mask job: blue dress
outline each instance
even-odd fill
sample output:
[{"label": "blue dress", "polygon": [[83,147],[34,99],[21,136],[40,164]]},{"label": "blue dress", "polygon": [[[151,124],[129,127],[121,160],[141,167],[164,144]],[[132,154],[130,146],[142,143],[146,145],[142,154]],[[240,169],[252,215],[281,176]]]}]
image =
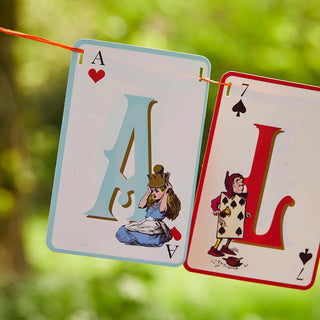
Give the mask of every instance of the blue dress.
[{"label": "blue dress", "polygon": [[150,247],[159,247],[172,239],[172,233],[166,224],[162,221],[165,217],[165,212],[160,212],[160,203],[156,203],[147,208],[146,219],[139,222],[134,222],[120,227],[116,234],[116,236],[119,241],[128,245],[134,245]]}]

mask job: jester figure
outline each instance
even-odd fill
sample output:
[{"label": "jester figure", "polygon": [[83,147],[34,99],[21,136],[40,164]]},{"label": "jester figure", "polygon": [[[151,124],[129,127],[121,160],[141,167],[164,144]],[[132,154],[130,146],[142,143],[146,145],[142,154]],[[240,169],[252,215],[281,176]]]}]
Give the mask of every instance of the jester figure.
[{"label": "jester figure", "polygon": [[[243,238],[243,234],[245,218],[250,217],[250,214],[245,212],[246,206],[246,201],[248,193],[244,193],[245,186],[242,174],[236,173],[229,175],[229,171],[227,171],[225,179],[225,185],[226,191],[222,192],[219,196],[211,201],[211,207],[215,216],[218,216],[216,239],[216,244],[209,249],[208,254],[218,257],[224,256],[225,254],[232,255],[237,255],[234,251],[229,248],[232,239],[238,239]],[[226,242],[219,251],[219,247],[223,239],[226,239]]]}]

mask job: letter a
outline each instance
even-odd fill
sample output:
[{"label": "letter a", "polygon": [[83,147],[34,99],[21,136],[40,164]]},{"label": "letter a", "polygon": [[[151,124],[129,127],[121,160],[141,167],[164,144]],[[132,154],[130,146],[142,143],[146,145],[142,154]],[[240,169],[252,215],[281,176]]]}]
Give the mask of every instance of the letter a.
[{"label": "letter a", "polygon": [[92,62],[91,63],[91,64],[95,64],[95,60],[100,60],[100,65],[105,65],[102,57],[101,51],[99,51]]},{"label": "letter a", "polygon": [[166,244],[168,252],[170,259],[172,258],[174,254],[177,250],[179,246],[177,245],[175,245],[175,249],[171,249],[170,245],[168,244]]},{"label": "letter a", "polygon": [[[109,162],[97,199],[93,207],[85,214],[89,217],[114,220],[118,220],[114,216],[112,210],[117,193],[121,191],[119,202],[125,209],[131,205],[131,195],[135,193],[135,199],[139,201],[144,195],[146,186],[148,183],[147,175],[150,171],[151,167],[150,115],[152,106],[157,102],[152,98],[130,95],[125,95],[128,101],[128,106],[121,128],[118,138],[112,150],[103,151],[109,160]],[[127,179],[123,174],[133,142],[135,142],[135,168],[134,175]],[[145,212],[136,205],[134,213],[128,220],[133,221],[139,221],[144,218]]]}]

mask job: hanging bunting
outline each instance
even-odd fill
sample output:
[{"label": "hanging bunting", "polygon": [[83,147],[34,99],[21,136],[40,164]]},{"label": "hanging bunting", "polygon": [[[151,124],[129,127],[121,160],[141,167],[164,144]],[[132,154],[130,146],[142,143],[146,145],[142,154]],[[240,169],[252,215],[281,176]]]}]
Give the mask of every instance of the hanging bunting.
[{"label": "hanging bunting", "polygon": [[[320,153],[316,145],[320,137],[318,123],[320,88],[306,85],[235,72],[227,72],[219,82],[210,79],[210,61],[201,56],[93,40],[79,40],[74,47],[49,40],[0,27],[1,32],[49,44],[73,51],[70,68],[49,218],[47,237],[48,248],[58,252],[172,266],[184,265],[191,272],[299,289],[308,289],[313,285],[319,261],[319,216],[317,212]],[[196,183],[209,83],[220,85],[195,202]]]}]

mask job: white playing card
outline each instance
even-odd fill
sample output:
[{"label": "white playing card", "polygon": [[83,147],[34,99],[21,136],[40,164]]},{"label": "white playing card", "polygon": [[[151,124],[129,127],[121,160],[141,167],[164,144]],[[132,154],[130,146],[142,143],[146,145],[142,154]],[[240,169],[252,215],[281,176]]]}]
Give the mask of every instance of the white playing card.
[{"label": "white playing card", "polygon": [[[319,259],[319,226],[320,218],[317,210],[319,194],[320,173],[318,169],[320,158],[318,143],[320,136],[318,125],[320,97],[320,88],[234,72],[225,74],[221,82],[233,84],[229,93],[226,87],[220,87],[196,199],[188,256],[185,266],[190,271],[225,277],[294,288],[305,289],[310,288],[314,282]],[[238,234],[234,235],[227,230],[232,229],[239,213],[239,202],[234,202],[234,210],[230,205],[230,199],[241,197],[245,206],[245,214],[240,214]],[[229,194],[225,201],[223,194]],[[226,205],[231,209],[225,212]]]},{"label": "white playing card", "polygon": [[48,227],[47,244],[54,251],[108,258],[176,266],[181,264],[185,259],[195,188],[201,139],[206,108],[208,84],[198,81],[200,68],[207,77],[210,72],[210,64],[206,58],[200,56],[90,40],[81,40],[75,45],[84,49],[83,57],[73,53],[70,69],[68,84]]},{"label": "white playing card", "polygon": [[219,220],[217,224],[217,238],[223,238],[228,239],[230,238],[235,239],[239,239],[243,238],[243,234],[246,209],[246,199],[237,195],[233,196],[229,198],[227,194],[222,192],[220,196],[220,209]]}]

